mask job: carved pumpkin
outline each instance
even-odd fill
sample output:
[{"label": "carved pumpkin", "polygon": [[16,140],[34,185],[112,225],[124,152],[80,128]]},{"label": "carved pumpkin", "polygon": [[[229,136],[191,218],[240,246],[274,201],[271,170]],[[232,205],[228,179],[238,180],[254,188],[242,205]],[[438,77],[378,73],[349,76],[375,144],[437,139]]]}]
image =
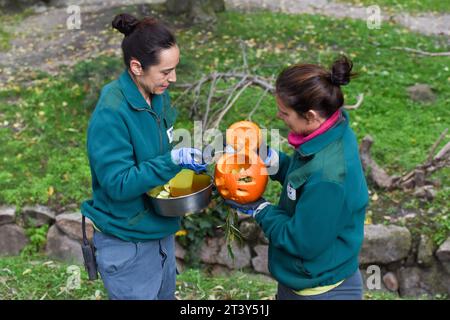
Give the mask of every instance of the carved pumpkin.
[{"label": "carved pumpkin", "polygon": [[226,143],[231,146],[237,151],[246,151],[250,150],[253,151],[257,151],[262,141],[262,133],[259,127],[254,123],[250,121],[240,121],[233,124],[227,129],[226,134]]},{"label": "carved pumpkin", "polygon": [[268,178],[267,170],[264,164],[257,154],[251,151],[232,154],[223,154],[216,164],[215,171],[215,184],[219,192],[223,198],[232,200],[242,204],[255,201],[261,197],[265,190],[267,184]]}]

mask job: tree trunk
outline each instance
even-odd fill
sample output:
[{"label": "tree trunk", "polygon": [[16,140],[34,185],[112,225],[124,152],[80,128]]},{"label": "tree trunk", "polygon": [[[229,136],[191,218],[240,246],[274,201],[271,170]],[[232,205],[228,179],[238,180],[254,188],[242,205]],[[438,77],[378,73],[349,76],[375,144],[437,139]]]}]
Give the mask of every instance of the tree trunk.
[{"label": "tree trunk", "polygon": [[185,13],[188,11],[190,4],[190,0],[184,0],[186,1],[180,0],[167,0],[166,3],[166,7],[167,11],[171,14],[177,15]]},{"label": "tree trunk", "polygon": [[184,1],[178,0],[166,0],[166,7],[169,13],[177,15],[180,14],[187,13],[189,18],[195,23],[212,23],[216,21],[216,12],[221,12],[225,10],[225,5],[224,0],[188,0]]}]

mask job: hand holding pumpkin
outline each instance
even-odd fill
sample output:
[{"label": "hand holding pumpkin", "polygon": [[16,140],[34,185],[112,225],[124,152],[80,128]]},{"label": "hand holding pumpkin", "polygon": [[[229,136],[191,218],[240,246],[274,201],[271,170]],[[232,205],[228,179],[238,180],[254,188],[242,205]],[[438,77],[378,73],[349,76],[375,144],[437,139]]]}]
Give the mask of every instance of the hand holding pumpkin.
[{"label": "hand holding pumpkin", "polygon": [[[271,167],[277,165],[279,160],[278,152],[268,146],[266,146],[266,151],[264,155],[262,151],[265,144],[261,144],[261,146],[259,150],[259,155],[266,167]],[[232,154],[238,152],[230,145],[226,145],[224,148],[224,152],[228,154]]]},{"label": "hand holding pumpkin", "polygon": [[253,202],[249,203],[242,204],[232,200],[227,199],[223,202],[241,213],[250,215],[254,217],[263,209],[267,206],[271,204],[271,203],[267,201],[263,198],[262,197],[257,200]]},{"label": "hand holding pumpkin", "polygon": [[255,123],[248,121],[241,121],[232,125],[227,129],[225,153],[221,156],[216,165],[215,170],[215,184],[221,196],[225,199],[231,200],[241,204],[254,202],[259,199],[264,192],[268,181],[268,173],[265,164],[257,154],[262,142],[262,136],[261,131]]},{"label": "hand holding pumpkin", "polygon": [[253,202],[259,199],[264,192],[267,184],[268,179],[267,170],[264,164],[257,154],[251,151],[245,153],[239,152],[231,154],[224,154],[217,162],[215,170],[215,184],[219,193],[224,199],[228,199],[243,204]]}]

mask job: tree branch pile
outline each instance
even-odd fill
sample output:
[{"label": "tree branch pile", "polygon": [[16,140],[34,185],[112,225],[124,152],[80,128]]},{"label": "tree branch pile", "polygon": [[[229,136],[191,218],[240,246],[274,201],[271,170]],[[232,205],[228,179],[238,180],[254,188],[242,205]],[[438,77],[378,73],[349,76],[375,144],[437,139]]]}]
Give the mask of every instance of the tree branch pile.
[{"label": "tree branch pile", "polygon": [[389,190],[400,189],[404,191],[413,191],[415,196],[431,199],[435,196],[434,186],[438,184],[437,182],[430,180],[430,176],[435,172],[442,168],[450,166],[450,140],[436,153],[437,148],[445,137],[448,131],[448,127],[442,133],[431,148],[428,156],[424,163],[419,164],[412,170],[400,176],[391,176],[372,159],[370,152],[371,147],[373,143],[373,138],[369,136],[364,137],[360,145],[360,155],[363,167],[370,180],[373,181],[377,187],[383,188]]},{"label": "tree branch pile", "polygon": [[[269,93],[273,95],[275,91],[274,83],[274,78],[267,78],[250,73],[246,67],[244,71],[216,72],[203,76],[198,80],[191,84],[185,84],[177,87],[184,87],[185,89],[173,104],[176,104],[189,94],[193,97],[193,102],[189,108],[190,110],[189,114],[191,119],[198,118],[202,119],[203,130],[214,128],[218,128],[225,115],[230,111],[244,91],[250,87],[260,87],[263,91],[257,103],[247,117],[250,121],[253,115],[260,105],[264,97]],[[347,109],[357,109],[362,103],[364,98],[364,94],[358,94],[356,104],[343,106]],[[232,81],[235,84],[224,90],[219,90],[218,86],[220,81],[226,84]],[[201,103],[202,92],[207,87],[208,95],[206,102]],[[204,109],[199,107],[200,104],[205,105]]]}]

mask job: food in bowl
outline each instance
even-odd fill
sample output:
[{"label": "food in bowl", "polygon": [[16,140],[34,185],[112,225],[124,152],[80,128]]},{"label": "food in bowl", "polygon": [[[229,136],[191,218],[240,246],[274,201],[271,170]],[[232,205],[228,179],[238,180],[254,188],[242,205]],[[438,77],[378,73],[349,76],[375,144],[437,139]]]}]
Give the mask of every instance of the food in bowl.
[{"label": "food in bowl", "polygon": [[166,184],[161,186],[158,186],[150,190],[147,194],[151,197],[159,199],[167,199],[176,198],[192,194],[197,192],[207,187],[211,184],[211,177],[206,174],[197,174],[193,171],[188,169],[182,169],[179,173]]}]

